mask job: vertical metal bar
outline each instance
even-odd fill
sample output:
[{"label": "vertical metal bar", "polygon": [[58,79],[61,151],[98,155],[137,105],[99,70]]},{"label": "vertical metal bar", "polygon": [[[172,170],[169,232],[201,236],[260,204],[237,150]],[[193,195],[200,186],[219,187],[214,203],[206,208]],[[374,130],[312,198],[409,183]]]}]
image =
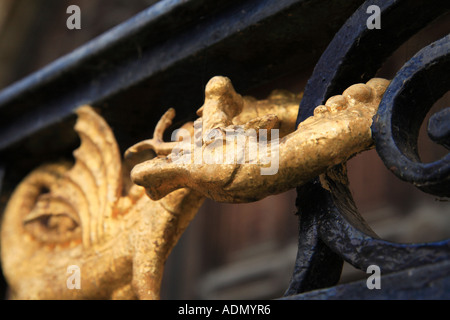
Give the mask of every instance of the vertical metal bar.
[{"label": "vertical metal bar", "polygon": [[[382,63],[405,41],[435,19],[450,9],[450,1],[438,0],[431,7],[426,0],[371,0],[364,3],[346,22],[330,43],[317,64],[312,75],[307,84],[300,106],[297,124],[312,115],[315,107],[324,103],[332,95],[339,94],[350,85],[359,82],[365,82],[375,75]],[[307,241],[318,246],[313,250],[306,250],[300,245],[293,277],[286,295],[303,292],[306,286],[309,290],[335,285],[338,278],[334,276],[313,284],[316,288],[311,288],[310,274],[313,270],[317,279],[325,279],[329,272],[323,268],[322,262],[325,258],[336,261],[334,257],[336,253],[357,267],[363,267],[375,257],[359,255],[358,249],[368,244],[362,241],[360,247],[352,249],[350,240],[353,236],[350,232],[352,225],[346,217],[348,213],[358,217],[351,194],[346,185],[334,186],[330,192],[318,189],[312,195],[309,190],[314,190],[320,183],[318,178],[297,189],[299,201],[306,199],[315,202],[316,208],[311,205],[299,205],[300,223],[306,225],[300,228],[299,242]],[[383,25],[381,30],[368,30],[366,23],[368,17],[367,10],[369,5],[376,5],[380,7]],[[432,245],[412,249],[419,256],[422,251],[428,257],[437,252],[445,251],[448,245],[447,241],[439,248]],[[369,244],[376,244],[378,240],[365,228],[361,228],[357,231],[370,239]],[[336,194],[342,194],[344,203],[350,205],[351,210],[345,211],[341,203],[335,201]],[[393,251],[407,252],[410,248],[392,245]],[[331,219],[336,226],[325,223]],[[360,257],[365,263],[355,262]],[[323,197],[320,201],[316,201],[321,193]],[[329,214],[322,214],[325,207]],[[322,240],[327,246],[319,246]],[[400,263],[391,269],[400,268]],[[392,246],[388,243],[382,248]],[[417,11],[419,15],[411,14]],[[309,217],[315,215],[315,220]],[[322,255],[321,259],[314,258]]]}]

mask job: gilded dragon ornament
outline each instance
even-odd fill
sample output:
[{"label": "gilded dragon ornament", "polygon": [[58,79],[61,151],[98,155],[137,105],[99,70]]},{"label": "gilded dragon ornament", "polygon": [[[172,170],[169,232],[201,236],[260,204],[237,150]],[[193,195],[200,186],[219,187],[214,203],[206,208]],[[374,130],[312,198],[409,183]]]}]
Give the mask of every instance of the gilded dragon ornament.
[{"label": "gilded dragon ornament", "polygon": [[[250,202],[294,188],[325,172],[330,168],[373,146],[370,125],[389,81],[377,78],[363,84],[356,84],[316,108],[313,116],[295,127],[300,96],[284,91],[274,91],[265,101],[243,96],[235,92],[230,80],[224,77],[214,77],[208,82],[205,92],[205,104],[198,110],[199,120],[183,126],[195,141],[187,143],[186,136],[177,136],[170,142],[164,142],[162,138],[164,132],[171,124],[176,112],[170,108],[156,126],[153,138],[140,142],[128,149],[122,161],[113,132],[106,121],[89,106],[77,108],[78,119],[75,128],[81,140],[80,147],[74,151],[75,163],[46,164],[32,171],[18,186],[9,200],[3,216],[1,235],[1,257],[3,270],[11,290],[11,297],[18,299],[158,299],[165,262],[172,249],[206,197],[223,202]],[[256,131],[278,129],[279,139],[277,147],[279,166],[276,174],[260,175],[264,163],[199,164],[192,162],[179,163],[173,150],[182,147],[184,155],[194,152],[193,146],[197,143],[203,154],[225,152],[225,140],[208,136],[212,132],[243,132],[235,129],[252,129]],[[80,266],[81,274],[81,289],[72,291],[67,288],[67,268],[72,265]],[[152,149],[157,156],[136,165],[130,173],[125,164],[126,159],[146,149]],[[205,135],[199,136],[194,129],[200,121]]]}]

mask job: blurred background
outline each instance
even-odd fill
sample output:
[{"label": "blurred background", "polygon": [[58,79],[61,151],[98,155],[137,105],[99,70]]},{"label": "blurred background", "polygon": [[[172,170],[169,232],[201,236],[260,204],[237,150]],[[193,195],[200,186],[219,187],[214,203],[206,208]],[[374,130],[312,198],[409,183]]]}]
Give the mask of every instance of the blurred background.
[{"label": "blurred background", "polygon": [[[207,200],[175,248],[167,262],[162,291],[162,299],[265,299],[280,297],[287,288],[296,256],[298,225],[295,206],[296,192],[292,190],[251,204],[225,204]],[[64,55],[157,2],[153,0],[44,0],[0,0],[0,90]],[[376,233],[385,239],[402,243],[434,241],[450,237],[450,202],[423,193],[414,187],[399,180],[386,169],[374,150],[356,156],[348,164],[350,186],[356,203],[363,216]],[[405,43],[384,65],[377,75],[391,79],[405,62],[423,47],[449,33],[450,29],[450,20],[448,15],[438,20]],[[249,92],[239,92],[260,97],[268,95],[272,89],[286,89],[296,92],[302,91],[314,66],[300,74],[288,74],[283,78]],[[445,155],[447,151],[429,140],[426,133],[426,121],[424,121],[419,140],[419,151],[423,161],[433,161]],[[66,29],[67,7],[74,4],[81,8],[81,30],[70,30]],[[340,283],[366,278],[365,273],[345,264]],[[449,92],[434,105],[430,114],[449,105],[450,97]],[[6,202],[8,197],[4,195],[0,201]]]}]

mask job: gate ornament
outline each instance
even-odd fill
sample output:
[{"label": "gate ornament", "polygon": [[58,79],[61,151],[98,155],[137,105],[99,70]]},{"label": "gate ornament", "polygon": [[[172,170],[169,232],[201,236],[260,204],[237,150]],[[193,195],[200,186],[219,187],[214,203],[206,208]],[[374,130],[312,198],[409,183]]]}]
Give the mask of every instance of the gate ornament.
[{"label": "gate ornament", "polygon": [[[344,91],[342,95],[333,96],[323,105],[316,107],[313,116],[300,123],[295,131],[295,118],[285,118],[283,109],[288,109],[287,115],[292,116],[291,104],[281,105],[274,103],[273,109],[264,108],[264,112],[258,112],[259,104],[266,106],[267,101],[261,103],[249,98],[243,98],[234,91],[229,79],[222,77],[214,77],[207,83],[204,104],[198,113],[201,117],[195,122],[204,124],[195,127],[201,127],[203,131],[195,131],[195,143],[180,142],[179,152],[174,152],[162,157],[157,157],[137,165],[132,169],[131,176],[133,182],[146,188],[147,194],[154,200],[158,200],[175,190],[185,187],[193,189],[205,196],[219,202],[249,202],[259,200],[269,195],[281,193],[305,183],[335,165],[345,162],[355,154],[373,147],[371,129],[372,121],[389,81],[384,79],[375,78],[364,84],[355,84]],[[248,128],[258,132],[262,129],[268,130],[287,127],[294,129],[289,133],[282,129],[280,140],[263,141],[269,145],[261,153],[261,143],[252,155],[250,144],[238,146],[238,139],[230,139],[228,132],[245,137]],[[268,174],[262,174],[264,167],[273,166],[273,160],[278,161],[277,168]],[[145,142],[129,148],[128,152],[145,149]],[[268,102],[279,99],[289,101],[287,94],[270,98]],[[222,160],[222,163],[205,163],[205,158]],[[146,148],[153,148],[154,143],[148,142]],[[233,161],[225,162],[229,153]],[[260,117],[249,118],[249,113]],[[240,157],[237,150],[241,150],[240,161],[235,161]],[[209,139],[212,135],[217,139]]]},{"label": "gate ornament", "polygon": [[[125,167],[121,162],[119,151],[114,135],[105,121],[89,106],[83,106],[77,109],[78,120],[75,127],[81,139],[81,146],[74,151],[75,163],[72,167],[66,163],[44,165],[31,172],[15,190],[5,210],[1,237],[3,270],[11,290],[13,299],[158,299],[165,260],[183,232],[202,204],[203,198],[193,190],[181,189],[158,201],[153,201],[146,197],[143,188],[131,184]],[[70,275],[67,271],[68,267],[75,265],[80,269],[80,289],[70,289],[67,281]]]},{"label": "gate ornament", "polygon": [[[152,149],[157,157],[136,165],[131,173],[132,184],[127,167],[121,160],[117,143],[111,130],[103,118],[87,105],[77,109],[78,120],[75,128],[81,139],[81,146],[74,152],[75,164],[61,163],[43,165],[29,174],[14,191],[5,211],[1,235],[3,269],[11,289],[12,297],[19,299],[158,299],[165,261],[181,235],[200,207],[205,197],[233,203],[253,201],[294,188],[358,153],[374,146],[370,130],[372,120],[389,81],[376,78],[364,84],[356,84],[315,109],[314,115],[295,127],[300,96],[277,90],[265,100],[243,97],[235,92],[229,79],[215,76],[206,86],[205,103],[198,111],[199,119],[182,127],[188,134],[175,136],[177,141],[163,142],[163,133],[171,124],[175,112],[171,108],[156,125],[153,139],[140,142],[126,151],[125,160],[144,149]],[[216,156],[222,152],[226,141],[221,133],[234,133],[231,146],[236,146],[239,137],[252,129],[262,139],[261,129],[278,129],[280,140],[277,149],[269,149],[280,153],[277,171],[273,174],[261,175],[261,169],[268,164],[260,163],[263,156],[259,154],[252,163],[210,164],[195,164],[195,157],[184,163],[179,163],[180,156],[194,155],[197,146],[204,156]],[[75,264],[80,270],[80,289],[69,288],[67,269]],[[275,142],[273,133],[264,139],[271,148]],[[195,130],[200,123],[204,129],[200,134]]]}]

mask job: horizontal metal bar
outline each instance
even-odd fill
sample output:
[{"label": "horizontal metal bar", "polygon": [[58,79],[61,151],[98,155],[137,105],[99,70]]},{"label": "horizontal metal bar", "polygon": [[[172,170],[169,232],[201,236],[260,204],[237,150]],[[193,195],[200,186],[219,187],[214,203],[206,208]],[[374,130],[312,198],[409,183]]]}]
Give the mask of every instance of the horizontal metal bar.
[{"label": "horizontal metal bar", "polygon": [[[367,280],[362,280],[329,288],[311,291],[306,293],[284,297],[282,300],[409,300],[431,300],[435,299],[442,300],[446,300],[450,298],[450,261],[444,261],[444,262],[432,264],[416,268],[407,269],[399,272],[393,273],[383,276],[383,270],[381,270],[380,285],[380,289],[374,289],[370,290],[367,285]],[[367,274],[368,279],[372,274]]]},{"label": "horizontal metal bar", "polygon": [[45,128],[71,116],[74,109],[83,104],[91,104],[101,109],[112,125],[121,123],[118,134],[119,143],[131,143],[143,137],[136,136],[136,132],[146,135],[166,105],[174,106],[185,118],[201,105],[204,86],[211,76],[221,74],[231,76],[236,86],[243,90],[259,85],[293,70],[304,70],[312,67],[323,49],[339,27],[362,1],[288,0],[271,1],[267,0],[228,1],[185,0],[166,0],[158,3],[120,25],[46,67],[0,92],[0,152]]}]

